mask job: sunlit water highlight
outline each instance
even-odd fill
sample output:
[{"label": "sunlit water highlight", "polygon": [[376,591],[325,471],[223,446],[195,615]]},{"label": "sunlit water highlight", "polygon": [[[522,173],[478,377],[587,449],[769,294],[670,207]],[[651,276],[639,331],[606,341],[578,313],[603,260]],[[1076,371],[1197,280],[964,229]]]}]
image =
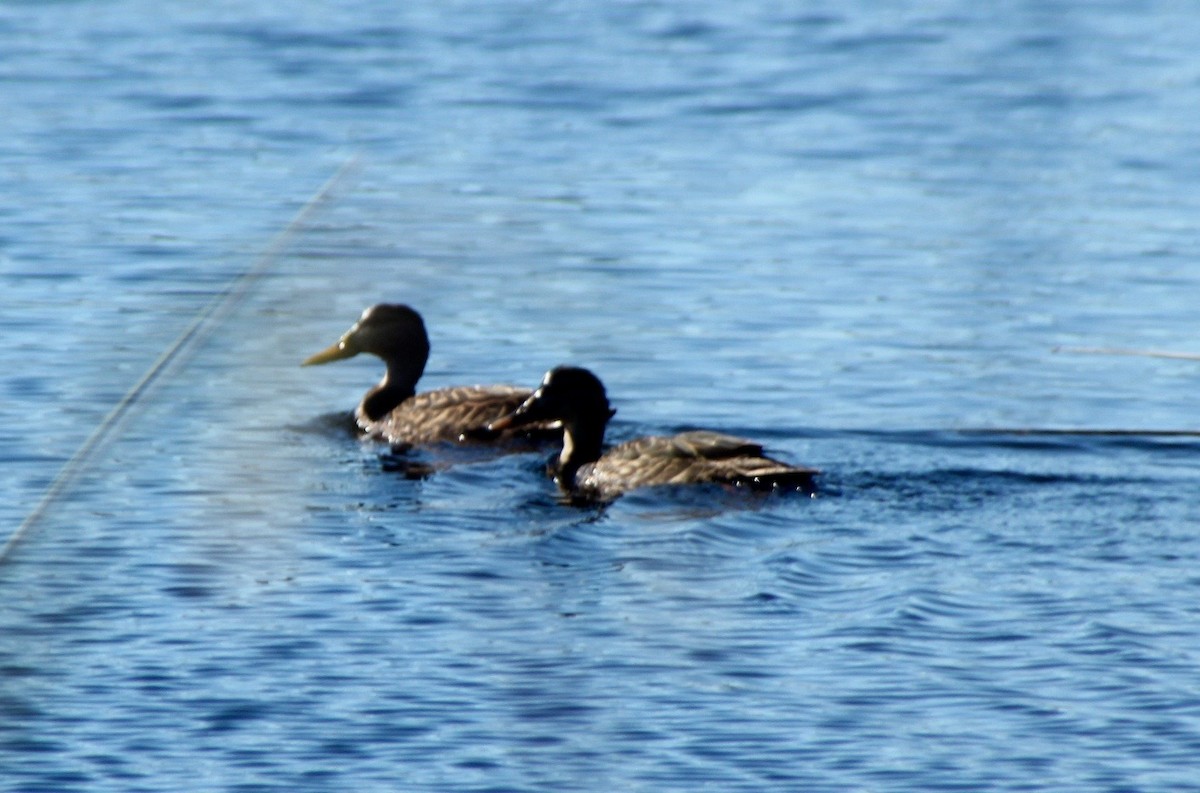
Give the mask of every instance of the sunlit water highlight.
[{"label": "sunlit water highlight", "polygon": [[[1199,790],[1200,710],[1195,437],[976,432],[995,428],[1194,429],[1194,362],[1054,352],[1077,347],[1196,350],[1195,23],[1186,12],[1152,6],[901,4],[886,11],[777,10],[769,4],[444,4],[416,10],[373,3],[160,7],[129,3],[8,4],[0,13],[7,138],[2,146],[4,289],[0,515],[17,527],[85,436],[207,303],[248,267],[333,172],[357,152],[362,171],[310,219],[257,287],[162,381],[0,569],[0,788],[8,790]],[[411,480],[386,449],[348,435],[344,415],[381,372],[375,360],[302,370],[298,362],[337,337],[367,303],[407,301],[424,313],[434,342],[426,387],[473,381],[535,384],[547,366],[570,361],[596,369],[618,408],[611,439],[704,426],[760,439],[773,454],[824,470],[818,497],[740,498],[720,491],[639,493],[600,508],[559,505],[536,454],[466,460],[442,449],[415,455],[439,473]]]}]

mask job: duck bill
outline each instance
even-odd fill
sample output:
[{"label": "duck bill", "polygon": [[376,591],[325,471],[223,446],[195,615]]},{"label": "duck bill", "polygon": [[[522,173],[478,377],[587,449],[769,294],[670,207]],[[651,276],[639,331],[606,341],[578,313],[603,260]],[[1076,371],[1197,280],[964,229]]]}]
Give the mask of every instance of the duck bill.
[{"label": "duck bill", "polygon": [[488,429],[494,431],[499,431],[522,427],[530,424],[549,420],[551,417],[544,415],[544,408],[542,403],[538,398],[536,394],[529,398],[513,412],[490,423]]},{"label": "duck bill", "polygon": [[527,403],[515,411],[488,424],[488,429],[492,431],[499,431],[522,427],[543,420],[525,410]]},{"label": "duck bill", "polygon": [[495,432],[510,429],[518,425],[514,417],[516,414],[509,414],[487,424],[487,430]]},{"label": "duck bill", "polygon": [[359,349],[344,337],[336,343],[304,360],[301,365],[306,366],[323,364],[352,357],[358,354]]}]

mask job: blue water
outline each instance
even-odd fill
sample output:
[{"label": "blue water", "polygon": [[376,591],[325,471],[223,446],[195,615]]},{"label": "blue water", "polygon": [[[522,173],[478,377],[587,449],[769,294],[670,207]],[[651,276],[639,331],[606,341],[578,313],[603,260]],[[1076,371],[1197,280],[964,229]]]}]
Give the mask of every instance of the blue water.
[{"label": "blue water", "polygon": [[[0,189],[0,327],[0,541],[15,537],[0,571],[0,787],[4,791],[665,791],[1200,790],[1199,438],[1150,432],[1196,429],[1197,361],[1082,352],[1082,348],[1198,352],[1200,159],[1200,21],[1181,3],[910,2],[855,9],[816,3],[219,3],[168,5],[122,0],[0,5]],[[618,407],[612,439],[700,426],[757,437],[777,456],[824,469],[817,498],[642,492],[597,509],[560,506],[533,455],[472,459],[426,450],[416,460],[445,469],[425,480],[406,479],[387,449],[348,436],[343,417],[381,371],[370,359],[305,370],[297,366],[378,300],[405,300],[423,312],[434,341],[425,387],[471,382],[536,383],[546,367],[569,361],[595,369]],[[230,284],[241,284],[82,459],[67,463],[108,413]],[[1027,429],[1122,430],[1095,434],[1028,434]]]}]

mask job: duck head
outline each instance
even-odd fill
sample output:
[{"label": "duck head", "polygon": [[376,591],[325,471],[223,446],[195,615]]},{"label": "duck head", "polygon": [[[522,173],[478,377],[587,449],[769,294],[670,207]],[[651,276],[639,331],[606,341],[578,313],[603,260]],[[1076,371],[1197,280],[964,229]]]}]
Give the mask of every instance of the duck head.
[{"label": "duck head", "polygon": [[302,362],[303,366],[318,365],[353,357],[361,353],[370,353],[380,358],[387,364],[387,373],[381,383],[367,394],[360,408],[364,415],[372,421],[380,419],[397,404],[415,393],[416,384],[424,370],[430,350],[430,344],[423,320],[415,310],[404,304],[377,304],[365,310],[357,322],[331,346],[311,356]]},{"label": "duck head", "polygon": [[539,386],[522,405],[512,413],[490,424],[488,429],[497,430],[518,427],[537,422],[559,422],[563,428],[563,448],[560,458],[560,471],[571,477],[581,464],[597,460],[601,452],[606,425],[616,411],[610,407],[603,384],[593,373],[583,367],[559,366],[547,372]]},{"label": "duck head", "polygon": [[421,316],[411,307],[401,304],[377,304],[366,309],[356,323],[339,338],[338,342],[302,361],[304,366],[323,364],[353,357],[361,352],[373,354],[387,362],[400,359],[421,360],[422,370],[429,353],[429,339]]},{"label": "duck head", "polygon": [[553,421],[561,422],[565,427],[575,427],[581,424],[598,424],[603,427],[616,412],[610,407],[603,384],[593,373],[582,367],[560,366],[548,371],[538,387],[523,404],[512,413],[490,424],[493,429],[503,429],[523,426],[534,422]]}]

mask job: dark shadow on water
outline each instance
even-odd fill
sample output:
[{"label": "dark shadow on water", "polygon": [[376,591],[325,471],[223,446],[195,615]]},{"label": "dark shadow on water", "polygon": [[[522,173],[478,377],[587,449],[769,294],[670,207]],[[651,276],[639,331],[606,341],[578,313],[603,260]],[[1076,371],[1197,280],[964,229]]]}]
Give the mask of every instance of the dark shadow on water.
[{"label": "dark shadow on water", "polygon": [[405,479],[414,480],[427,479],[442,469],[435,463],[414,459],[406,454],[389,453],[379,455],[379,464],[382,471],[388,473],[396,473]]},{"label": "dark shadow on water", "polygon": [[341,437],[356,437],[360,434],[352,412],[346,411],[339,411],[320,414],[304,421],[289,424],[284,426],[289,430],[304,435],[313,435],[332,438]]},{"label": "dark shadow on water", "polygon": [[1126,430],[1122,429],[1104,430],[1043,429],[1039,430],[963,430],[947,433],[957,442],[969,445],[1017,449],[1069,450],[1099,453],[1132,451],[1171,456],[1183,454],[1193,456],[1200,452],[1200,433],[1188,430]]},{"label": "dark shadow on water", "polygon": [[1186,430],[1072,429],[968,429],[865,430],[834,430],[814,433],[808,436],[830,439],[841,437],[941,448],[992,448],[1037,451],[1097,451],[1127,449],[1143,451],[1200,452],[1200,433]]},{"label": "dark shadow on water", "polygon": [[842,479],[842,486],[863,489],[879,488],[909,492],[920,491],[1010,492],[1025,486],[1035,487],[1061,485],[1093,487],[1097,488],[1110,485],[1126,485],[1139,482],[1147,484],[1155,482],[1152,478],[1135,479],[1089,474],[1031,472],[1008,469],[991,469],[964,467],[947,467],[915,472],[859,472],[847,475]]},{"label": "dark shadow on water", "polygon": [[[1027,450],[1086,450],[1121,449],[1200,452],[1200,430],[1175,429],[1075,428],[916,428],[912,429],[822,428],[799,426],[745,426],[713,428],[760,442],[767,448],[790,441],[866,441],[943,448],[997,448]],[[688,425],[673,427],[670,432],[680,432],[695,428]]]}]

